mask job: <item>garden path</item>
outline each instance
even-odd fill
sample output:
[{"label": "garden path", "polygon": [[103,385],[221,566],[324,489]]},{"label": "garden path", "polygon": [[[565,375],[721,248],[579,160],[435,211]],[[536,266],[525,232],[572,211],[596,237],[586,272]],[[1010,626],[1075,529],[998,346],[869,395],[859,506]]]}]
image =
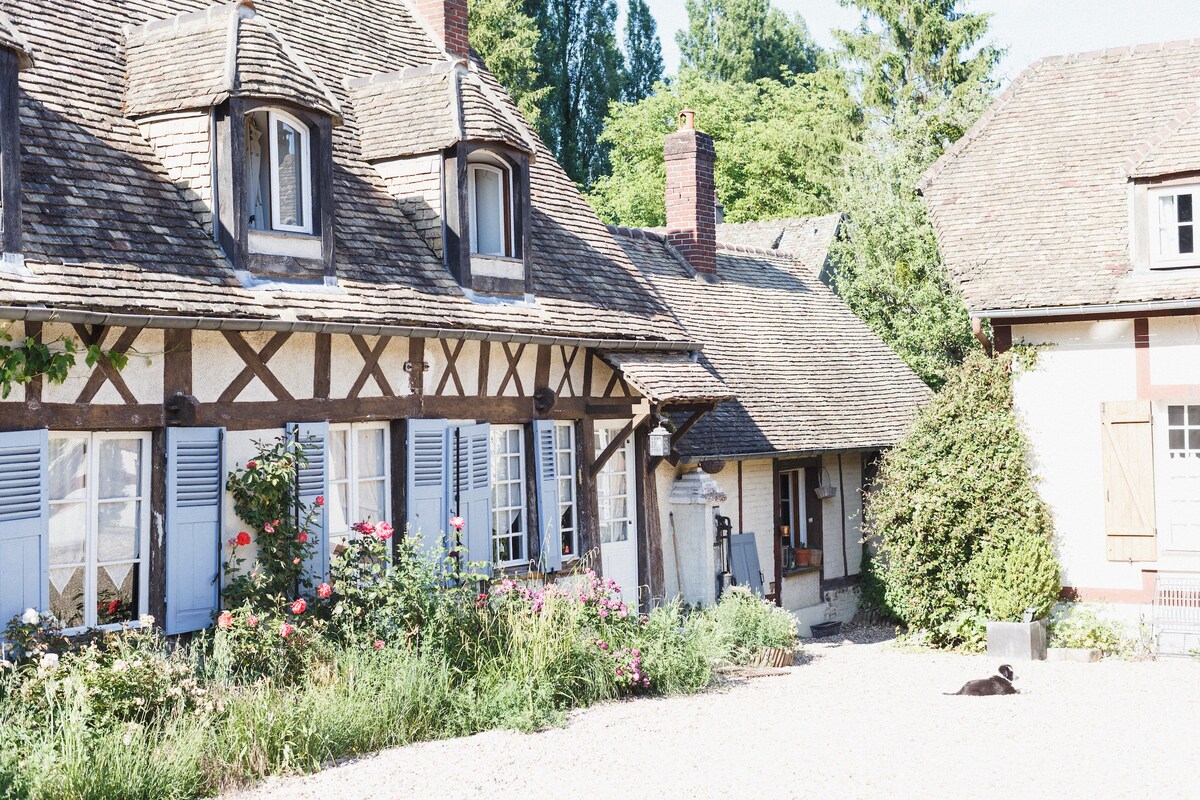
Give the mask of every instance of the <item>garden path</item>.
[{"label": "garden path", "polygon": [[710,798],[969,798],[1200,797],[1200,735],[1200,663],[1192,661],[1015,664],[1020,696],[980,698],[942,696],[968,679],[988,676],[998,665],[986,657],[905,651],[867,630],[850,641],[805,644],[803,662],[782,675],[746,680],[696,696],[612,703],[573,714],[567,727],[529,735],[502,731],[394,749],[307,777],[276,779],[236,796],[236,800],[392,800],[414,798],[594,798],[706,800]]}]

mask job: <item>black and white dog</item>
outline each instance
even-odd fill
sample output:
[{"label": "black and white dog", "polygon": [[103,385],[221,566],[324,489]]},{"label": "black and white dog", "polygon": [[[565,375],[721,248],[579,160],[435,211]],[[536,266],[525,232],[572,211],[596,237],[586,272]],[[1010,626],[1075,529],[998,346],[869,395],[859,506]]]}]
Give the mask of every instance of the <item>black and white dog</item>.
[{"label": "black and white dog", "polygon": [[974,680],[968,682],[958,691],[954,693],[943,693],[947,695],[984,696],[1019,694],[1019,690],[1014,687],[1013,682],[1015,678],[1014,673],[1010,665],[1004,664],[998,668],[998,674],[986,679]]}]

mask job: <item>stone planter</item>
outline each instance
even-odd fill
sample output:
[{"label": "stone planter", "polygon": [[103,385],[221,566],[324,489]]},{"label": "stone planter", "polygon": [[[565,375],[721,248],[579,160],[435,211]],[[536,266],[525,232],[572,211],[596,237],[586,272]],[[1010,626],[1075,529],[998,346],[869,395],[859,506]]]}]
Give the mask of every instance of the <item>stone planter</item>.
[{"label": "stone planter", "polygon": [[987,653],[989,657],[1007,661],[1045,660],[1047,655],[1047,629],[1044,621],[1022,622],[1005,622],[987,621]]},{"label": "stone planter", "polygon": [[1072,648],[1052,647],[1047,649],[1047,660],[1054,661],[1061,661],[1081,663],[1092,663],[1100,661],[1103,653],[1098,649],[1092,648]]}]

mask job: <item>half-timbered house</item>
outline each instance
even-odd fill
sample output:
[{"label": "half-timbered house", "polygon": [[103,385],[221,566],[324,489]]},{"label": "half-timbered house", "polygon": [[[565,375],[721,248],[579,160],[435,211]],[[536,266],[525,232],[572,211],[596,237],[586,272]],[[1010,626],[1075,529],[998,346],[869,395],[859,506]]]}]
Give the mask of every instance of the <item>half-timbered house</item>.
[{"label": "half-timbered house", "polygon": [[[803,626],[834,620],[847,621],[857,610],[857,584],[863,555],[862,510],[876,455],[896,443],[931,390],[822,281],[840,216],[741,224],[717,224],[713,176],[715,154],[711,137],[697,130],[691,111],[680,114],[680,129],[666,138],[667,227],[653,230],[614,229],[626,252],[692,336],[706,342],[699,362],[718,373],[737,397],[708,414],[677,418],[675,457],[657,465],[664,586],[691,602],[710,603],[729,582],[747,583],[796,614]],[[728,530],[713,523],[714,515],[728,520]]]},{"label": "half-timbered house", "polygon": [[326,496],[315,570],[325,571],[330,548],[359,519],[389,519],[433,543],[445,543],[448,515],[465,516],[468,557],[504,573],[554,575],[586,552],[637,601],[669,591],[649,566],[657,481],[647,479],[647,431],[659,413],[699,413],[732,394],[694,354],[702,348],[594,213],[469,46],[465,0],[239,0],[59,0],[0,0],[0,145],[3,260],[0,264],[0,324],[11,336],[56,344],[67,338],[128,354],[126,368],[78,366],[62,384],[36,378],[0,403],[0,623],[29,606],[51,611],[71,628],[155,616],[172,635],[208,625],[217,606],[222,543],[239,528],[223,486],[227,469],[253,454],[255,440],[300,436],[312,463],[298,478],[304,497]]}]

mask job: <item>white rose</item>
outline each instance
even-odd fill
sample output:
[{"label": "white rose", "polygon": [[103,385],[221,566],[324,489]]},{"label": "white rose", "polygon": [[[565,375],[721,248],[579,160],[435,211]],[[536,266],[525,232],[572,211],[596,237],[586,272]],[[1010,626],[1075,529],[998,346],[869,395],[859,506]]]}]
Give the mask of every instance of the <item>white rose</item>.
[{"label": "white rose", "polygon": [[33,608],[28,608],[21,617],[22,624],[35,625],[40,622],[40,614]]}]

